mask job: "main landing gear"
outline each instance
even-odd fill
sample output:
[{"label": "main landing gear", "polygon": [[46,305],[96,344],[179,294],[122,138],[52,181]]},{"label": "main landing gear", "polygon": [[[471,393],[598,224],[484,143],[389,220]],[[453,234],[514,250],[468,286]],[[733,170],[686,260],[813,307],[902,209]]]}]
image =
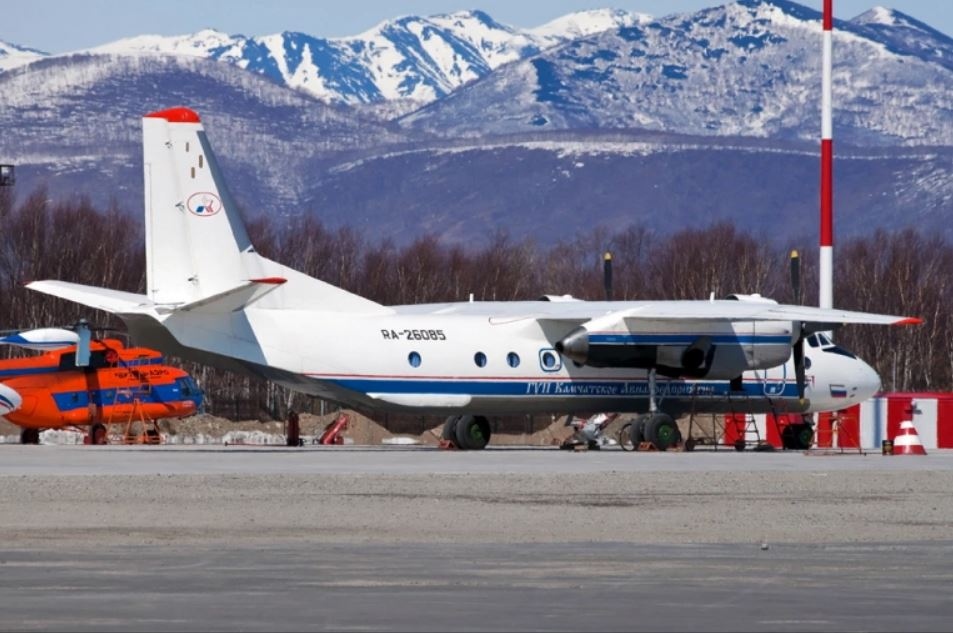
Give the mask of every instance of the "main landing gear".
[{"label": "main landing gear", "polygon": [[40,430],[33,428],[25,428],[21,430],[20,439],[20,443],[24,445],[28,445],[30,444],[35,445],[39,444],[39,440]]},{"label": "main landing gear", "polygon": [[491,436],[491,428],[488,420],[484,416],[463,415],[448,417],[443,427],[442,438],[444,445],[452,446],[462,450],[483,450],[487,445]]},{"label": "main landing gear", "polygon": [[623,450],[638,450],[641,445],[646,442],[651,444],[656,450],[665,451],[678,445],[682,439],[680,431],[674,419],[669,415],[658,410],[655,397],[656,389],[656,369],[649,369],[649,412],[638,416],[631,422],[623,426],[619,436],[619,442]]}]

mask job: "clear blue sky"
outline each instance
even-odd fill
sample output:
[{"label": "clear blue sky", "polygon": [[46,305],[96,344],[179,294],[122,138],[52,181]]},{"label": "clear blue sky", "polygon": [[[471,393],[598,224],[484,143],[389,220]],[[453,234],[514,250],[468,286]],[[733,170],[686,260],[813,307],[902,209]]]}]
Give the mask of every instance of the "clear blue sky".
[{"label": "clear blue sky", "polygon": [[[338,37],[358,34],[384,20],[403,15],[431,15],[465,9],[482,9],[499,22],[518,27],[533,27],[570,12],[587,9],[611,7],[660,16],[724,4],[727,0],[531,0],[354,0],[331,2],[327,0],[163,0],[144,2],[140,0],[3,0],[0,4],[0,40],[56,54],[89,47],[140,34],[183,35],[209,27],[232,34],[263,35],[287,31],[298,31],[320,37]],[[953,2],[945,0],[834,0],[835,17],[848,19],[878,5],[896,8],[949,35],[953,34]],[[802,0],[801,4],[820,10],[823,0]]]}]

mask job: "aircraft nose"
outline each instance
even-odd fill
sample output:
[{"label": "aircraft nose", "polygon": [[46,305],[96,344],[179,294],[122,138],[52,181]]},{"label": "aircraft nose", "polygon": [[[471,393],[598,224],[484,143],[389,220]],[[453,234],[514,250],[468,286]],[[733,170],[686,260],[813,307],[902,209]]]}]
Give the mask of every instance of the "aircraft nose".
[{"label": "aircraft nose", "polygon": [[881,390],[881,380],[879,375],[874,368],[862,360],[858,359],[858,366],[855,372],[855,386],[854,395],[857,401],[864,401],[872,397]]}]

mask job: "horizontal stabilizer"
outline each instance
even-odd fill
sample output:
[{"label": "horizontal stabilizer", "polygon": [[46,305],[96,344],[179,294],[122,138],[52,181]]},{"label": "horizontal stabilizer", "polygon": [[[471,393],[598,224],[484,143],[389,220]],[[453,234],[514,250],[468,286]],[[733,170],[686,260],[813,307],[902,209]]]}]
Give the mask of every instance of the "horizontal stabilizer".
[{"label": "horizontal stabilizer", "polygon": [[[186,304],[174,307],[175,311],[211,313],[220,314],[240,310],[250,305],[276,289],[288,281],[284,278],[273,277],[250,280],[229,290]],[[172,311],[160,307],[159,312]]]},{"label": "horizontal stabilizer", "polygon": [[155,304],[144,295],[60,281],[45,280],[27,283],[26,288],[115,314],[137,314],[147,312],[154,308]]}]

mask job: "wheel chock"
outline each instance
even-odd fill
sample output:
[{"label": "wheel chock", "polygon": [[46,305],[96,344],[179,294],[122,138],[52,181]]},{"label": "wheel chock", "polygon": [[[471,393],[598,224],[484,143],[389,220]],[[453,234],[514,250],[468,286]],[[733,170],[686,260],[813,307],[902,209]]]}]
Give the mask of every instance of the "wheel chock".
[{"label": "wheel chock", "polygon": [[445,450],[459,450],[459,447],[451,440],[441,439],[438,444],[438,448]]}]

